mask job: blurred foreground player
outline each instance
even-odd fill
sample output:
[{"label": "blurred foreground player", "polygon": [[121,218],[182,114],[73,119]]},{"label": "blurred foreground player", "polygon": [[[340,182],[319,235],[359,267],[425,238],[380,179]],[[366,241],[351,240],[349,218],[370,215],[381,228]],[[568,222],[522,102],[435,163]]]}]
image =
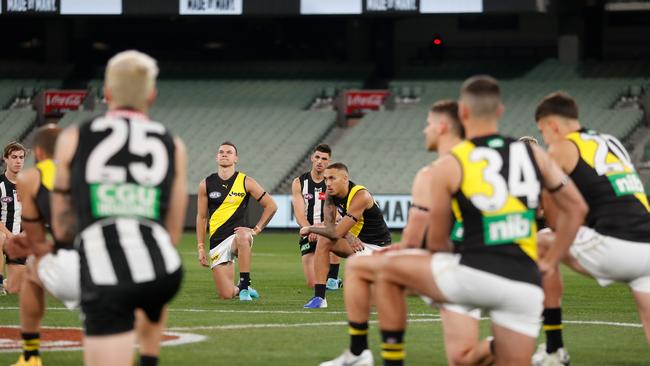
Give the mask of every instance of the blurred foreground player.
[{"label": "blurred foreground player", "polygon": [[[650,346],[650,247],[650,206],[641,181],[624,146],[613,136],[582,127],[577,102],[569,95],[562,92],[555,92],[544,98],[537,107],[535,117],[537,124],[549,149],[550,156],[575,183],[589,205],[589,212],[573,243],[556,251],[568,252],[563,262],[578,272],[593,277],[604,287],[616,281],[626,283],[630,288],[637,305],[647,341]],[[558,268],[553,268],[544,277],[545,304],[544,315],[544,326],[547,342],[538,349],[533,360],[535,365],[568,364],[569,358],[562,339],[561,299],[563,291],[562,279]],[[544,199],[545,214],[551,228],[555,231],[561,223],[553,201]],[[552,230],[546,230],[540,237],[540,249],[554,250],[558,243]]]},{"label": "blurred foreground player", "polygon": [[[186,151],[181,140],[173,137],[162,124],[149,120],[147,114],[156,97],[155,81],[159,70],[154,59],[138,51],[125,51],[110,59],[106,69],[104,93],[110,110],[106,114],[64,130],[58,139],[55,152],[56,175],[52,198],[52,223],[55,240],[68,246],[74,239],[80,258],[81,306],[84,317],[84,363],[92,366],[131,365],[133,358],[135,310],[140,309],[146,314],[144,327],[139,334],[146,340],[159,346],[165,319],[163,310],[179,289],[182,277],[181,261],[175,247],[181,236],[187,202],[186,179]],[[156,364],[156,358],[141,363]]]},{"label": "blurred foreground player", "polygon": [[[414,179],[412,189],[412,202],[409,212],[407,224],[404,229],[401,241],[390,246],[384,251],[376,251],[373,256],[351,256],[346,263],[346,272],[344,292],[346,312],[348,317],[350,345],[340,356],[332,360],[320,364],[320,366],[343,366],[347,365],[370,366],[374,365],[374,360],[371,352],[368,347],[368,324],[371,308],[372,293],[371,289],[380,268],[382,259],[380,255],[396,249],[421,248],[429,219],[431,173],[432,163],[419,170]],[[463,129],[458,117],[458,110],[456,101],[443,101],[435,102],[427,116],[427,125],[424,130],[426,141],[426,147],[428,151],[436,151],[442,156],[448,153],[451,148],[461,142],[464,135]],[[478,331],[478,321],[464,314],[451,313],[443,309],[441,313],[444,321],[455,321],[459,328],[466,330],[470,327],[475,327]]]}]

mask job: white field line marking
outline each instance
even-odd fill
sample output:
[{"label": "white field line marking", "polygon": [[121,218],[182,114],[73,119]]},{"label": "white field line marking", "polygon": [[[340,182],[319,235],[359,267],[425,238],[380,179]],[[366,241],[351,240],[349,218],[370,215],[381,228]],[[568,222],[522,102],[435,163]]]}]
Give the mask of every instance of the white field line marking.
[{"label": "white field line marking", "polygon": [[[186,331],[209,330],[222,330],[245,329],[274,328],[291,328],[309,326],[330,326],[347,325],[348,323],[344,321],[335,321],[333,322],[321,322],[299,323],[278,323],[256,324],[235,324],[227,325],[205,326],[179,327],[172,327],[167,330],[174,331]],[[585,325],[600,325],[635,328],[642,328],[642,324],[630,323],[625,323],[602,321],[577,321],[565,320],[563,323]],[[418,323],[441,322],[441,318],[433,318],[429,319],[409,319],[408,323]],[[377,320],[370,320],[369,323],[377,323]],[[481,320],[489,320],[489,318],[481,318]]]},{"label": "white field line marking", "polygon": [[[253,314],[304,314],[319,315],[323,314],[330,315],[335,315],[346,314],[346,311],[322,311],[316,310],[312,311],[304,310],[305,311],[298,310],[294,311],[276,310],[242,310],[220,309],[169,309],[170,312],[206,313],[230,313]],[[420,317],[431,317],[438,318],[439,314],[427,313],[410,313],[409,316]],[[71,310],[64,307],[49,307],[46,311],[69,311]],[[0,311],[5,310],[19,310],[19,307],[0,307]],[[370,314],[376,315],[376,311]]]}]

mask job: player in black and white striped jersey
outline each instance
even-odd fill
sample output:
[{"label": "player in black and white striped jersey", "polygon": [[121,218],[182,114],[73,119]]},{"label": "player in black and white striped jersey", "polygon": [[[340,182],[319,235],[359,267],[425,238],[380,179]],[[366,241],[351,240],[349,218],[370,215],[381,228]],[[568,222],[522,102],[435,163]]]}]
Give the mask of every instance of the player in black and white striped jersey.
[{"label": "player in black and white striped jersey", "polygon": [[15,184],[18,173],[22,170],[27,150],[23,145],[15,141],[5,145],[3,157],[6,169],[4,173],[0,176],[0,295],[19,292],[23,274],[25,270],[24,266],[25,262],[25,258],[10,258],[7,254],[6,258],[7,270],[7,279],[5,282],[2,274],[4,269],[5,258],[4,247],[8,240],[21,232],[21,205]]},{"label": "player in black and white striped jersey", "polygon": [[[80,257],[81,305],[85,320],[84,359],[86,365],[130,365],[133,359],[134,331],[134,310],[144,311],[149,329],[138,328],[146,337],[139,339],[141,346],[145,341],[154,351],[159,344],[164,322],[164,308],[179,289],[182,276],[181,260],[174,246],[180,240],[187,203],[186,184],[186,151],[181,140],[173,137],[162,124],[148,120],[147,113],[156,96],[155,81],[158,71],[155,59],[136,51],[127,51],[114,56],[107,65],[104,91],[109,107],[107,114],[64,130],[58,139],[55,154],[57,173],[52,198],[52,223],[55,240],[62,242],[74,242]],[[157,359],[141,358],[140,366],[157,365]]]},{"label": "player in black and white striped jersey", "polygon": [[[326,189],[323,173],[330,162],[332,151],[328,144],[320,144],[315,147],[311,157],[312,166],[311,170],[294,179],[292,186],[292,202],[296,221],[301,228],[306,226],[317,225],[324,221],[324,208]],[[301,236],[299,243],[304,274],[308,287],[313,288],[315,283],[314,264],[314,254],[317,242],[317,234],[311,234],[305,237]],[[340,284],[338,277],[340,258],[331,252],[330,257],[330,267],[327,284],[328,289],[335,290],[339,288]]]}]

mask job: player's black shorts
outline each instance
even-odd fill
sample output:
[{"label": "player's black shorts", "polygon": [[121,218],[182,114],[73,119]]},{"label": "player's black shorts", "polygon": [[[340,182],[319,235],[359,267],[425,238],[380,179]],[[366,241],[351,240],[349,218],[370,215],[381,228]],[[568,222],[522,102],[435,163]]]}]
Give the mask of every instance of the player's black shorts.
[{"label": "player's black shorts", "polygon": [[84,315],[84,324],[86,336],[99,336],[123,333],[134,329],[134,310],[140,308],[145,312],[150,321],[156,323],[160,321],[163,307],[172,299],[179,290],[183,275],[182,268],[172,274],[146,283],[124,286],[97,286],[91,291],[85,291],[82,286],[81,308]]},{"label": "player's black shorts", "polygon": [[8,265],[25,265],[26,263],[26,259],[28,258],[11,258],[6,252],[5,255],[5,263]]},{"label": "player's black shorts", "polygon": [[299,242],[300,252],[301,252],[301,256],[303,256],[310,253],[314,253],[315,251],[317,242],[316,241],[310,242],[307,237],[303,237]]}]

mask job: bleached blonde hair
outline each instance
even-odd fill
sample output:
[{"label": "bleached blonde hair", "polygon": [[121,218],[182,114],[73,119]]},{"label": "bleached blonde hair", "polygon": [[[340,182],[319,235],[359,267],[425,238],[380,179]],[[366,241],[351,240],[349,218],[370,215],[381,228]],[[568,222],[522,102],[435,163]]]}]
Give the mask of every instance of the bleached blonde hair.
[{"label": "bleached blonde hair", "polygon": [[139,109],[143,109],[148,107],[148,100],[155,88],[157,78],[159,71],[156,60],[149,56],[141,52],[133,50],[129,50],[117,54],[110,59],[107,65],[105,73],[105,88],[111,93],[111,101],[118,107],[129,107]]}]

